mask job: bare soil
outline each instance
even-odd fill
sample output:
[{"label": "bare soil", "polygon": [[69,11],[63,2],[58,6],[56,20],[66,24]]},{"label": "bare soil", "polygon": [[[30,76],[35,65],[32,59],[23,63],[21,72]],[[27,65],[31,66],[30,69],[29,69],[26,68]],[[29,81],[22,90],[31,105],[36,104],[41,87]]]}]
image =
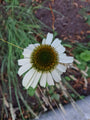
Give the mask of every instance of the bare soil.
[{"label": "bare soil", "polygon": [[[43,5],[46,7],[50,8],[50,10],[44,9],[43,8],[36,11],[36,15],[38,19],[39,19],[46,25],[51,28],[51,30],[52,33],[52,29],[54,26],[54,30],[58,33],[58,35],[62,40],[66,40],[75,42],[79,41],[77,42],[88,42],[89,40],[90,39],[86,39],[86,37],[89,33],[88,34],[89,28],[89,26],[85,23],[86,19],[82,16],[85,16],[85,14],[83,11],[84,8],[86,8],[85,12],[86,12],[86,14],[90,13],[90,9],[89,8],[90,2],[84,2],[80,0],[52,0],[55,2],[47,2]],[[43,30],[47,33],[50,29],[45,29]],[[53,9],[54,11],[51,10]],[[54,12],[55,11],[57,12]]]}]

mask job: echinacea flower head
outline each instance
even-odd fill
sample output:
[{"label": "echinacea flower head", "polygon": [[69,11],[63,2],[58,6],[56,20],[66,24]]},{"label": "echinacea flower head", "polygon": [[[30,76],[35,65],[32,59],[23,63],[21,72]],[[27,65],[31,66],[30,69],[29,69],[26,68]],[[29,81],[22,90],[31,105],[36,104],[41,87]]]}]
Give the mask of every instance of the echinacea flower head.
[{"label": "echinacea flower head", "polygon": [[59,82],[61,80],[61,76],[64,71],[65,73],[67,68],[73,61],[73,57],[68,56],[64,53],[65,51],[65,49],[61,43],[61,39],[60,41],[57,37],[54,41],[53,38],[53,34],[49,33],[48,32],[46,39],[44,39],[42,40],[42,44],[37,43],[35,44],[31,44],[27,47],[24,50],[22,54],[23,54],[24,58],[18,60],[18,65],[22,66],[19,69],[18,73],[20,76],[25,73],[25,75],[22,81],[22,85],[27,89],[30,87],[35,88],[39,82],[42,87],[45,87],[47,83],[49,85],[54,85],[54,81],[57,82]]}]

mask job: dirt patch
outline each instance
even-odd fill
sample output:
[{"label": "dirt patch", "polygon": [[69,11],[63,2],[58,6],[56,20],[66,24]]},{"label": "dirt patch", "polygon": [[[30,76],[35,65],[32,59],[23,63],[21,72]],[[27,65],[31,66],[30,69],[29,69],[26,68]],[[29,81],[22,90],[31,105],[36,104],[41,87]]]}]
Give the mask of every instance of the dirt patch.
[{"label": "dirt patch", "polygon": [[[80,13],[80,11],[83,11],[83,8],[87,8],[86,12],[90,12],[89,9],[89,3],[80,1],[81,0],[54,0],[53,4],[52,2],[46,2],[44,5],[44,7],[47,7],[51,9],[49,10],[45,9],[41,9],[37,10],[36,14],[37,18],[41,20],[43,23],[51,28],[51,32],[52,30],[52,25],[54,21],[54,30],[57,32],[59,37],[64,40],[69,40],[74,42],[75,41],[84,42],[88,42],[89,39],[86,39],[87,34],[88,36],[87,31],[89,30],[89,26],[85,23],[85,19],[84,18]],[[44,29],[45,33],[50,32],[50,29]],[[57,11],[55,13],[54,11],[52,16],[52,14],[52,9],[55,10]],[[55,22],[54,20],[55,18]]]}]

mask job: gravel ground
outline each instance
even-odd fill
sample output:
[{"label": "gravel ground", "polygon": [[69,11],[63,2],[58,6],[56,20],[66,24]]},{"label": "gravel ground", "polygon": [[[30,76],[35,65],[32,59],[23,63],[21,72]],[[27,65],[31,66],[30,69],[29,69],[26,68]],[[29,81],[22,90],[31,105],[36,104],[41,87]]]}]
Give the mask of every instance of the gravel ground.
[{"label": "gravel ground", "polygon": [[60,109],[60,111],[56,109],[56,111],[55,109],[56,114],[51,111],[52,112],[45,113],[45,114],[40,116],[39,120],[90,120],[90,96],[86,97],[84,100],[80,100],[76,102],[77,106],[77,110],[74,109],[76,108],[73,108],[71,104],[69,104],[65,106],[64,106],[66,114],[64,114]]}]

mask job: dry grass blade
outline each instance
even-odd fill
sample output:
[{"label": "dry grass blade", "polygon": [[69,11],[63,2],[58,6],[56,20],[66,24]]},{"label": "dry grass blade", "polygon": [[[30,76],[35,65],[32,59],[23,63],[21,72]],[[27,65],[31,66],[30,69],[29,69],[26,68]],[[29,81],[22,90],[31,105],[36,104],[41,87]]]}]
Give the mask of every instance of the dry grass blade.
[{"label": "dry grass blade", "polygon": [[39,86],[38,87],[45,101],[43,101],[47,103],[45,104],[48,104],[53,112],[54,112],[56,118],[54,119],[58,120],[57,115],[57,114],[54,109],[53,107],[46,96],[44,94]]},{"label": "dry grass blade", "polygon": [[36,90],[35,94],[36,92],[36,95],[38,98],[42,107],[44,110],[44,112],[48,110],[47,109],[43,103],[42,102],[40,98],[40,96]]},{"label": "dry grass blade", "polygon": [[10,111],[12,119],[12,120],[16,120],[16,113],[15,112],[19,109],[17,108],[14,109],[12,104],[10,102],[9,107],[10,105]]}]

